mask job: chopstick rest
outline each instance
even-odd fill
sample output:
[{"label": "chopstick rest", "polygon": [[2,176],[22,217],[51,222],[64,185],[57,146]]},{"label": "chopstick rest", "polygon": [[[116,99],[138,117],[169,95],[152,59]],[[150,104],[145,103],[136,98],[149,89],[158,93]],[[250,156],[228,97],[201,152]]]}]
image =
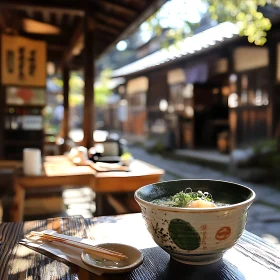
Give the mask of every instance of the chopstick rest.
[{"label": "chopstick rest", "polygon": [[26,238],[30,239],[35,238],[41,239],[49,241],[52,241],[60,243],[77,248],[81,249],[86,253],[91,254],[104,259],[115,261],[119,261],[127,259],[127,256],[121,253],[110,250],[96,246],[83,243],[83,242],[78,241],[74,241],[70,239],[69,240],[69,236],[60,234],[53,234],[45,232],[39,232],[33,231],[29,233],[31,234],[26,235]]}]

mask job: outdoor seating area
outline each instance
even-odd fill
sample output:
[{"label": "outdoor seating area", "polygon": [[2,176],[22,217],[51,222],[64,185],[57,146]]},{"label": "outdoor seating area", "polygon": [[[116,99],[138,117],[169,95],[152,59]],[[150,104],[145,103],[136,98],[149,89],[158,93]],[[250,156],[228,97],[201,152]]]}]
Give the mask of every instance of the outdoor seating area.
[{"label": "outdoor seating area", "polygon": [[79,157],[74,157],[72,161],[68,156],[47,156],[43,163],[43,169],[41,173],[35,176],[21,174],[21,170],[17,170],[17,174],[14,180],[15,202],[12,209],[13,221],[23,221],[25,197],[29,189],[45,189],[56,188],[59,186],[71,185],[74,187],[81,186],[89,186],[95,192],[96,210],[95,215],[104,215],[103,208],[103,198],[110,194],[126,194],[133,193],[142,186],[159,181],[165,171],[141,161],[135,160],[124,170],[121,165],[100,164],[96,163],[93,165],[89,162],[75,164],[75,159],[82,159]]},{"label": "outdoor seating area", "polygon": [[[14,195],[18,202],[13,205],[9,204],[5,211],[5,220],[22,220],[25,188],[33,188],[32,193],[35,198],[41,196],[40,191],[36,192],[33,187],[39,188],[38,184],[46,189],[51,185],[58,190],[66,184],[70,186],[90,187],[99,186],[100,179],[92,180],[97,170],[103,172],[107,168],[98,167],[95,159],[110,162],[119,163],[121,155],[125,153],[123,149],[125,143],[117,141],[106,142],[106,149],[100,144],[92,137],[95,127],[93,90],[95,61],[100,56],[139,22],[143,21],[157,9],[164,1],[144,1],[138,4],[134,3],[130,8],[122,3],[112,3],[108,1],[86,1],[85,6],[81,6],[79,1],[73,1],[70,6],[65,6],[63,1],[58,0],[51,3],[39,2],[35,4],[24,1],[20,4],[6,1],[0,4],[2,23],[1,30],[3,34],[1,42],[2,62],[0,117],[0,158],[3,171],[10,174],[6,184],[11,189],[8,195],[10,203]],[[45,130],[43,121],[47,98],[46,94],[47,70],[50,61],[62,70],[63,82],[63,118],[58,136]],[[83,69],[85,80],[84,90],[83,137],[81,142],[75,142],[69,138],[69,90],[70,72],[76,69]],[[25,184],[26,178],[21,174],[25,173],[23,161],[25,148],[40,150],[41,160],[46,161],[45,156],[50,155],[57,156],[69,153],[72,148],[81,146],[90,151],[88,156],[92,166],[85,166],[80,162],[72,163],[67,159],[59,161],[55,167],[50,167],[48,162],[41,163],[43,168],[39,173],[37,165],[37,179],[32,178]],[[10,26],[10,17],[22,23],[18,26]],[[102,153],[94,150],[93,143],[98,148],[104,149]],[[61,199],[55,197],[53,202],[61,205]],[[21,56],[19,61],[14,59],[20,50]],[[123,21],[119,19],[119,15],[123,16]],[[29,59],[29,54],[35,56]],[[57,191],[60,197],[62,191]],[[60,210],[64,207],[54,207]]]},{"label": "outdoor seating area", "polygon": [[280,4],[276,1],[250,1],[250,7],[238,0],[229,4],[225,1],[189,0],[68,0],[1,0],[0,5],[0,280],[67,280],[126,280],[200,280],[204,279],[231,280],[280,280],[279,188],[280,121],[278,112],[280,108],[278,92],[280,80]]}]

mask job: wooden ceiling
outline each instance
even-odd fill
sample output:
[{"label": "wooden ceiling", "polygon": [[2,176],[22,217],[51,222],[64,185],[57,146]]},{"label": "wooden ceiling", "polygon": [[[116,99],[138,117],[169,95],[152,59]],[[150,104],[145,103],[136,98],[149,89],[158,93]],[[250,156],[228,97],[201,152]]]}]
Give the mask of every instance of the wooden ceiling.
[{"label": "wooden ceiling", "polygon": [[[30,38],[47,41],[48,45],[48,60],[54,61],[60,63],[72,61],[79,66],[82,62],[83,36],[83,22],[85,14],[94,18],[95,28],[95,37],[96,41],[95,48],[95,57],[98,58],[107,51],[119,41],[127,36],[158,9],[166,0],[39,0],[35,1],[29,0],[1,0],[0,5],[0,32],[20,35]],[[32,23],[33,20],[50,25],[61,31],[54,34],[45,34],[31,33],[26,30],[26,22]]]}]

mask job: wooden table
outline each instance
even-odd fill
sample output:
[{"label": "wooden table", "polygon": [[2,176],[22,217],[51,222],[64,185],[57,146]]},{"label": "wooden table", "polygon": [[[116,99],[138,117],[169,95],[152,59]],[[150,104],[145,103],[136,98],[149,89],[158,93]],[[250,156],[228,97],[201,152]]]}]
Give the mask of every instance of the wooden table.
[{"label": "wooden table", "polygon": [[[5,223],[0,225],[0,280],[6,279],[13,280],[17,279],[66,280],[85,280],[90,279],[103,280],[107,279],[116,280],[122,279],[133,280],[173,280],[177,279],[192,280],[208,279],[213,280],[279,280],[280,270],[280,252],[260,238],[246,231],[233,248],[226,252],[222,260],[212,265],[200,266],[192,266],[180,264],[170,259],[169,255],[155,244],[147,231],[141,214],[127,214],[129,215],[100,217],[91,219],[84,219],[80,216],[18,223]],[[141,266],[129,273],[116,275],[109,275],[97,276],[69,263],[62,263],[53,256],[48,257],[16,243],[31,230],[42,230],[47,228],[54,229],[68,235],[93,239],[98,243],[109,242],[119,242],[134,246],[141,250],[144,255],[144,262]]]},{"label": "wooden table", "polygon": [[0,169],[6,168],[9,169],[17,169],[22,167],[22,163],[21,161],[11,160],[0,160]]},{"label": "wooden table", "polygon": [[46,156],[43,166],[44,166],[41,176],[30,176],[20,175],[16,177],[14,185],[15,193],[15,201],[13,209],[13,221],[22,221],[25,197],[25,194],[28,189],[35,188],[49,188],[61,185],[84,186],[86,185],[91,187],[96,193],[96,215],[102,215],[102,199],[104,194],[115,193],[125,193],[134,192],[139,188],[145,185],[159,181],[162,175],[165,171],[142,161],[134,160],[130,166],[130,171],[126,172],[122,171],[118,172],[114,171],[106,172],[97,172],[92,168],[88,166],[78,166],[74,164],[65,156]]}]

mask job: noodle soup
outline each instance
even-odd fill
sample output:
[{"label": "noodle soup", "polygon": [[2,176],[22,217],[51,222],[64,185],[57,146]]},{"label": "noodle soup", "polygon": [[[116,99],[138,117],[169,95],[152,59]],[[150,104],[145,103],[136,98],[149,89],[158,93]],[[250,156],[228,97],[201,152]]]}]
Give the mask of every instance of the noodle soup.
[{"label": "noodle soup", "polygon": [[146,223],[147,228],[156,243],[176,260],[184,263],[201,265],[212,263],[218,261],[226,250],[232,247],[241,235],[245,227],[248,207],[252,204],[256,194],[249,188],[236,184],[228,182],[209,180],[178,180],[157,183],[145,186],[139,189],[135,193],[135,198],[141,208],[142,215]]}]

